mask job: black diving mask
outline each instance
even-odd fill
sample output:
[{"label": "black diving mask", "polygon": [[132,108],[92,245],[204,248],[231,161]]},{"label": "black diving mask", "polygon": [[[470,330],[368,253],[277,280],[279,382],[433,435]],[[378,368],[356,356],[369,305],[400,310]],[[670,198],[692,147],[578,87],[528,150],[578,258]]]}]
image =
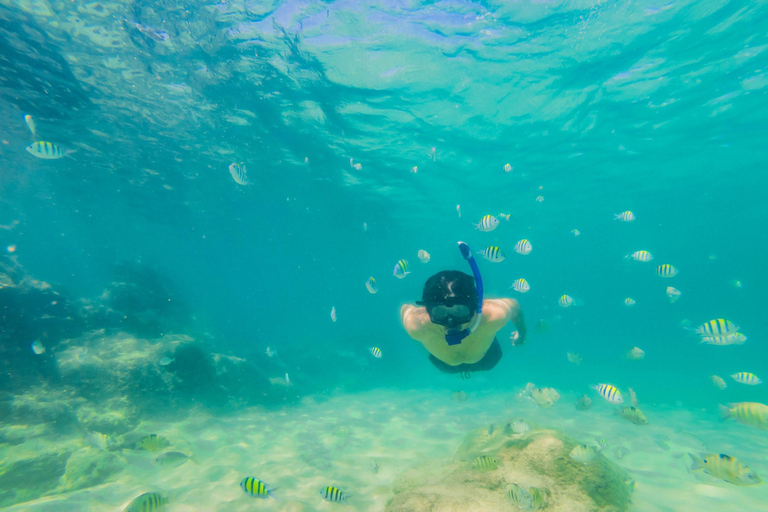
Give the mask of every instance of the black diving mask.
[{"label": "black diving mask", "polygon": [[429,315],[431,322],[451,329],[457,328],[463,324],[470,322],[474,314],[466,304],[460,303],[455,303],[448,298],[444,302],[436,303],[425,303],[420,301],[416,304],[425,306]]}]

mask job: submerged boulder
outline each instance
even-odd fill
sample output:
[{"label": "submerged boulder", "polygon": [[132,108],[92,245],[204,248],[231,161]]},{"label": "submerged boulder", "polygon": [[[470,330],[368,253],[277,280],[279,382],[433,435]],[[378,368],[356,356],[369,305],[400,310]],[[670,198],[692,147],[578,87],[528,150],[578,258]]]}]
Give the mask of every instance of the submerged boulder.
[{"label": "submerged boulder", "polygon": [[[537,488],[543,500],[533,506],[552,512],[624,512],[629,508],[633,482],[627,472],[599,454],[588,464],[579,463],[568,456],[571,450],[580,443],[559,431],[547,429],[534,429],[524,434],[507,435],[500,429],[479,429],[468,434],[452,461],[409,470],[397,477],[393,484],[394,497],[387,505],[386,512],[425,512],[429,511],[452,512],[493,512],[518,510],[507,495],[513,483],[526,489]],[[486,470],[474,469],[479,466],[473,463],[480,455],[495,458],[495,464]]]}]

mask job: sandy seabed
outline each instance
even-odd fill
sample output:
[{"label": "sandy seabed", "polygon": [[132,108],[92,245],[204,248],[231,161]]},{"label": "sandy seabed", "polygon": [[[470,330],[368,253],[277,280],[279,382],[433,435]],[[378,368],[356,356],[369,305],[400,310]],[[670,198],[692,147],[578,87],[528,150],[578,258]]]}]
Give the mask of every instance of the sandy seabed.
[{"label": "sandy seabed", "polygon": [[[296,512],[339,508],[360,511],[383,511],[392,496],[391,484],[398,474],[413,467],[432,463],[439,465],[452,458],[467,433],[476,428],[502,428],[513,419],[522,419],[539,426],[558,429],[590,445],[598,435],[609,443],[603,454],[627,470],[635,481],[632,510],[645,512],[678,511],[737,512],[767,510],[768,484],[743,488],[688,471],[688,452],[718,452],[737,457],[768,480],[768,433],[732,421],[719,423],[715,411],[693,411],[643,406],[651,424],[639,427],[613,415],[612,407],[595,397],[592,409],[583,412],[575,410],[576,395],[565,395],[553,407],[544,409],[514,393],[467,393],[465,401],[455,401],[450,392],[378,390],[364,393],[306,397],[301,404],[278,410],[247,408],[228,415],[197,411],[176,422],[155,422],[147,418],[141,429],[164,436],[173,444],[169,449],[191,454],[195,459],[172,469],[152,464],[158,453],[124,449],[119,452],[126,464],[125,470],[103,485],[11,506],[7,512],[121,511],[133,498],[147,491],[158,491],[169,497],[171,502],[160,510],[171,512],[241,512],[257,510]],[[275,489],[276,499],[259,499],[246,495],[238,484],[246,475],[259,478]],[[320,487],[334,485],[351,495],[345,504],[325,502],[319,494]],[[97,451],[84,438],[82,451]],[[630,451],[619,459],[615,453],[619,446]]]}]

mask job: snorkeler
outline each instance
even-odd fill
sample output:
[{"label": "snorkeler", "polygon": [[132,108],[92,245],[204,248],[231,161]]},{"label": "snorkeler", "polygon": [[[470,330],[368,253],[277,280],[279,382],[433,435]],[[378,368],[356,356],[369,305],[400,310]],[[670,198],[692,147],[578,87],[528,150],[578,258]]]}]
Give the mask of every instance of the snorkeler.
[{"label": "snorkeler", "polygon": [[520,335],[514,345],[523,344],[527,335],[521,308],[515,299],[483,299],[483,288],[479,270],[467,244],[458,242],[462,255],[470,265],[475,278],[459,271],[442,271],[430,277],[425,284],[421,301],[416,306],[407,304],[401,308],[401,320],[409,336],[422,343],[430,353],[429,360],[443,373],[459,373],[465,376],[470,372],[491,370],[502,357],[501,349],[494,335],[512,319]]}]

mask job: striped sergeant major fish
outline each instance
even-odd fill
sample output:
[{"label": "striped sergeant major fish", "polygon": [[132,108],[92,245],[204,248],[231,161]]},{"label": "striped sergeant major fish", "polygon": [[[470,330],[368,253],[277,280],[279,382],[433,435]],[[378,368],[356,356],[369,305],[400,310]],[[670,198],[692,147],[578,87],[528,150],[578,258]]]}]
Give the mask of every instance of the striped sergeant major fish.
[{"label": "striped sergeant major fish", "polygon": [[657,267],[657,273],[660,277],[669,278],[676,276],[678,274],[678,270],[673,266],[669,264],[662,264]]},{"label": "striped sergeant major fish", "polygon": [[623,403],[623,398],[619,390],[615,387],[609,384],[599,384],[597,385],[592,385],[591,388],[597,390],[600,395],[607,401],[613,404],[619,404]]},{"label": "striped sergeant major fish", "polygon": [[744,424],[763,430],[768,430],[768,405],[755,402],[740,402],[727,405],[719,405],[720,417],[724,420],[732,418]]},{"label": "striped sergeant major fish", "polygon": [[410,273],[407,270],[409,266],[407,260],[401,258],[396,264],[393,271],[393,275],[399,279],[402,279]]},{"label": "striped sergeant major fish", "polygon": [[691,471],[696,471],[700,470],[722,480],[733,484],[742,486],[757,485],[762,482],[759,476],[745,464],[734,457],[724,454],[703,454],[699,457],[689,453],[692,462]]},{"label": "striped sergeant major fish", "polygon": [[36,141],[29,145],[26,149],[29,153],[38,158],[51,160],[56,159],[60,159],[75,152],[77,150],[67,149],[63,148],[50,142],[42,141]]},{"label": "striped sergeant major fish", "polygon": [[548,489],[542,489],[535,487],[530,487],[529,490],[532,500],[531,510],[538,510],[545,507],[547,504],[549,493]]},{"label": "striped sergeant major fish", "polygon": [[701,336],[701,343],[724,346],[736,344],[740,345],[747,341],[747,336],[741,333],[737,332],[736,333],[730,334],[723,336]]},{"label": "striped sergeant major fish", "polygon": [[628,210],[614,215],[614,220],[619,220],[623,222],[631,222],[635,220],[635,216],[633,212]]},{"label": "striped sergeant major fish", "polygon": [[369,350],[372,355],[376,358],[381,358],[382,356],[382,351],[377,347],[370,347]]},{"label": "striped sergeant major fish", "polygon": [[522,239],[516,243],[515,248],[516,252],[522,255],[528,255],[532,250],[532,246],[528,239]]},{"label": "striped sergeant major fish", "polygon": [[573,306],[575,303],[574,299],[570,296],[566,294],[562,294],[558,300],[558,303],[561,307],[566,308]]},{"label": "striped sergeant major fish", "polygon": [[624,257],[629,258],[636,260],[634,261],[647,262],[653,260],[653,256],[649,251],[645,250],[640,250],[632,253]]},{"label": "striped sergeant major fish", "polygon": [[250,184],[246,172],[246,167],[242,164],[232,163],[229,167],[229,171],[232,177],[237,184],[241,185],[246,186]]},{"label": "striped sergeant major fish", "polygon": [[344,503],[351,495],[343,491],[336,487],[332,486],[326,486],[319,490],[320,495],[327,501],[334,503]]},{"label": "striped sergeant major fish", "polygon": [[158,510],[168,503],[168,499],[159,493],[155,492],[149,492],[143,494],[132,500],[124,510],[124,512],[154,512]]},{"label": "striped sergeant major fish", "polygon": [[473,468],[477,470],[481,470],[485,471],[490,470],[495,470],[498,468],[497,464],[497,460],[493,457],[485,455],[481,455],[476,458],[473,462]]},{"label": "striped sergeant major fish", "polygon": [[520,509],[526,510],[532,508],[533,500],[530,492],[523,487],[513,482],[507,492],[507,496],[514,506]]},{"label": "striped sergeant major fish", "polygon": [[720,318],[711,320],[694,329],[695,333],[701,336],[725,336],[737,333],[739,329],[739,326],[728,320]]},{"label": "striped sergeant major fish", "polygon": [[478,224],[474,225],[476,229],[484,232],[489,232],[494,230],[499,224],[499,220],[493,215],[485,215]]},{"label": "striped sergeant major fish", "polygon": [[483,251],[478,251],[478,254],[482,254],[484,258],[492,262],[500,262],[504,260],[505,256],[498,246],[489,246],[482,250]]},{"label": "striped sergeant major fish", "polygon": [[276,498],[272,493],[278,488],[270,489],[266,483],[254,477],[246,477],[241,481],[240,486],[246,494],[262,499],[270,497]]},{"label": "striped sergeant major fish", "polygon": [[522,278],[518,278],[520,279],[515,280],[510,288],[512,288],[516,291],[520,293],[525,293],[530,290],[530,286],[526,279]]},{"label": "striped sergeant major fish", "polygon": [[748,385],[757,385],[762,383],[762,380],[754,374],[749,372],[737,372],[739,373],[732,374],[731,377],[733,379],[737,382]]}]

